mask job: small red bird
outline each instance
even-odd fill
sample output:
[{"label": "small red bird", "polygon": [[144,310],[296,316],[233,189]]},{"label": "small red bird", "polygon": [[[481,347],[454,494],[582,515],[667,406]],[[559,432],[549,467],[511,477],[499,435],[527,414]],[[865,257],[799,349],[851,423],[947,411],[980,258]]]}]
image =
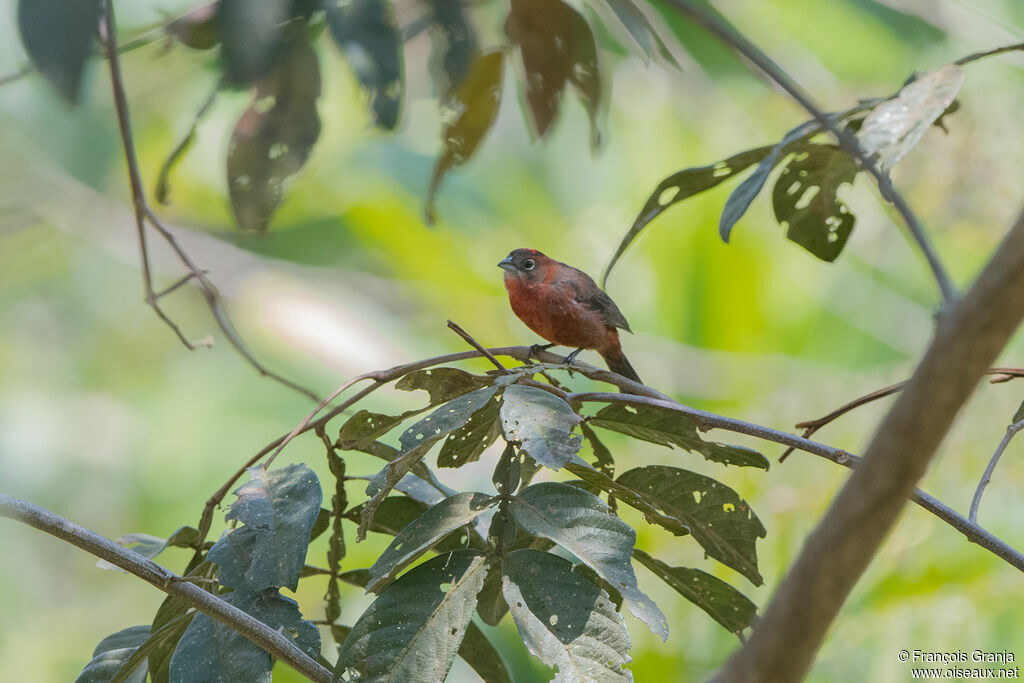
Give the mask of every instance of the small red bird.
[{"label": "small red bird", "polygon": [[613,301],[588,275],[578,269],[552,259],[541,252],[531,249],[516,249],[497,265],[505,271],[504,281],[513,311],[529,328],[553,344],[576,348],[567,358],[569,364],[582,349],[595,349],[605,360],[610,370],[637,382],[642,382],[622,351],[617,328],[631,332],[627,320]]}]

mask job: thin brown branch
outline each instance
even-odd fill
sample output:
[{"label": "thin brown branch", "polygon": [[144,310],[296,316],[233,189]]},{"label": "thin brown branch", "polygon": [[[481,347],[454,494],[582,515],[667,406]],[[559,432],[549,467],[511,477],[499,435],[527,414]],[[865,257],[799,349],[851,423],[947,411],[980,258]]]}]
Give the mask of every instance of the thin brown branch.
[{"label": "thin brown branch", "polygon": [[146,581],[165,593],[179,598],[195,609],[226,625],[312,681],[328,683],[332,680],[332,673],[301,651],[292,640],[218,597],[193,584],[188,577],[181,577],[145,557],[67,519],[29,502],[0,494],[0,514],[45,532],[86,551]]},{"label": "thin brown branch", "polygon": [[834,136],[845,150],[854,157],[862,168],[875,178],[881,194],[885,200],[891,202],[903,219],[912,238],[924,256],[934,276],[945,304],[951,303],[956,298],[956,291],[943,266],[916,216],[902,196],[894,187],[890,178],[863,149],[852,132],[838,126],[836,120],[819,107],[785,70],[710,7],[690,0],[661,0],[666,4],[696,23],[751,62],[771,80],[777,84]]},{"label": "thin brown branch", "polygon": [[993,453],[973,496],[969,513],[969,518],[971,522],[977,522],[977,514],[983,493],[989,482],[996,466],[1003,453],[1011,441],[1017,433],[1024,429],[1024,420],[1020,420],[1008,426],[1003,438],[994,453]]},{"label": "thin brown branch", "polygon": [[457,334],[471,346],[478,351],[494,365],[498,371],[504,374],[509,374],[508,369],[503,366],[493,355],[460,326],[453,321],[449,319],[447,323],[448,328],[452,330]]},{"label": "thin brown branch", "polygon": [[[111,80],[114,105],[128,173],[140,253],[146,302],[163,322],[169,326],[188,349],[193,350],[199,345],[189,341],[174,321],[163,312],[159,305],[159,298],[169,290],[159,293],[154,290],[146,233],[147,222],[168,243],[188,272],[188,277],[196,282],[217,324],[231,345],[257,372],[315,400],[320,400],[315,393],[265,368],[251,353],[228,317],[216,288],[206,275],[180,246],[172,233],[166,228],[148,205],[135,150],[128,103],[121,70],[112,1],[106,0],[101,29]],[[172,288],[184,283],[180,279]]]},{"label": "thin brown branch", "polygon": [[1024,50],[1024,43],[1018,43],[970,54],[955,61],[954,64],[963,65],[989,57],[1013,51],[1019,51]]}]

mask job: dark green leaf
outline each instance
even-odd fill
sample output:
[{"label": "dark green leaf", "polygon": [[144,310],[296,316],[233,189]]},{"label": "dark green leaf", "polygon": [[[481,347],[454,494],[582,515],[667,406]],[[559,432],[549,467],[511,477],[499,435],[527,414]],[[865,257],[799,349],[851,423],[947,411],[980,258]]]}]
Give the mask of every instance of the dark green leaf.
[{"label": "dark green leaf", "polygon": [[215,89],[208,97],[194,117],[190,129],[186,135],[172,151],[162,165],[157,178],[154,191],[155,197],[160,204],[165,205],[170,204],[170,176],[176,166],[191,148],[195,140],[198,123],[212,107],[218,91]]},{"label": "dark green leaf", "polygon": [[598,470],[592,469],[579,464],[571,463],[566,468],[584,481],[601,490],[613,495],[617,499],[642,512],[647,522],[657,524],[678,536],[689,534],[689,528],[679,519],[670,515],[663,514],[640,493],[614,480],[606,474]]},{"label": "dark green leaf", "polygon": [[761,161],[752,173],[731,193],[724,206],[719,223],[719,232],[724,243],[729,241],[732,228],[747,210],[753,200],[761,190],[774,167],[793,149],[817,133],[821,127],[815,119],[804,123],[789,131],[771,150]]},{"label": "dark green leaf", "polygon": [[262,0],[256,3],[249,0],[217,0],[216,30],[222,41],[221,56],[226,78],[231,85],[248,85],[266,77],[279,65],[284,47],[282,37],[283,29],[289,18],[291,0]]},{"label": "dark green leaf", "polygon": [[[137,681],[143,683],[146,679],[147,668],[151,672],[163,662],[168,662],[178,642],[194,616],[196,612],[189,612],[177,616],[158,631],[153,632],[142,644],[138,646],[109,683],[121,683]],[[153,678],[154,683],[160,680],[154,673]],[[161,680],[166,681],[166,667],[164,667],[165,677]]]},{"label": "dark green leaf", "polygon": [[311,469],[301,463],[268,471],[259,466],[249,468],[250,482],[236,490],[237,500],[230,508],[226,519],[240,521],[244,526],[227,531],[208,552],[207,559],[219,566],[218,579],[222,584],[232,588],[255,591],[284,586],[294,591],[305,559],[311,530],[321,508],[322,494],[318,479]]},{"label": "dark green leaf", "polygon": [[848,239],[855,224],[855,217],[837,194],[840,184],[852,183],[859,169],[856,160],[837,146],[809,144],[797,151],[778,177],[772,193],[773,206],[776,218],[787,230],[787,238],[803,247],[820,259],[831,262],[840,254]]},{"label": "dark green leaf", "polygon": [[310,532],[310,543],[324,533],[329,527],[331,523],[331,511],[325,508],[321,508],[318,513]]},{"label": "dark green leaf", "polygon": [[415,371],[406,375],[396,382],[395,388],[401,390],[410,392],[420,390],[428,391],[430,405],[435,405],[446,402],[477,389],[491,385],[495,378],[472,374],[456,368],[446,367],[440,367]]},{"label": "dark green leaf", "polygon": [[477,51],[477,41],[474,29],[465,11],[461,0],[422,0],[430,8],[432,16],[431,33],[433,44],[430,60],[431,70],[434,74],[440,96],[446,97],[462,84],[470,72],[472,63]]},{"label": "dark green leaf", "polygon": [[610,451],[598,437],[591,427],[585,422],[581,422],[580,425],[582,434],[591,446],[595,458],[594,467],[609,477],[614,477],[615,471],[615,466],[614,459]]},{"label": "dark green leaf", "polygon": [[482,493],[464,492],[443,500],[403,528],[370,569],[372,579],[367,587],[367,591],[378,592],[401,571],[446,535],[470,523],[497,503],[497,499]]},{"label": "dark green leaf", "polygon": [[520,449],[542,465],[557,471],[571,460],[581,447],[582,437],[571,433],[581,419],[566,402],[557,396],[538,388],[520,385],[511,385],[505,389],[500,413],[503,432],[506,440],[520,444]]},{"label": "dark green leaf", "polygon": [[689,168],[676,172],[663,180],[650,196],[629,230],[620,242],[602,277],[605,282],[614,266],[628,247],[651,221],[674,204],[712,188],[759,162],[772,152],[774,146],[765,146],[741,152],[715,164],[709,166]]},{"label": "dark green leaf", "polygon": [[327,16],[332,35],[339,48],[348,58],[350,65],[361,85],[368,93],[375,126],[389,130],[394,128],[398,120],[404,88],[402,73],[402,42],[390,4],[384,0],[353,0],[347,3],[328,2]]},{"label": "dark green leaf", "polygon": [[487,683],[511,683],[510,675],[499,653],[486,636],[474,623],[470,622],[458,651],[458,655],[471,666],[476,673]]},{"label": "dark green leaf", "polygon": [[372,496],[363,509],[357,537],[363,539],[373,517],[376,508],[395,486],[427,453],[433,445],[466,423],[470,416],[492,399],[498,388],[493,386],[476,390],[452,400],[433,411],[430,415],[411,426],[400,436],[401,454],[373,478],[367,488],[367,495]]},{"label": "dark green leaf", "polygon": [[[271,681],[272,656],[234,629],[217,621],[205,614],[197,614],[181,638],[170,664],[170,679],[176,681]],[[273,591],[252,592],[243,590],[221,595],[224,600],[293,640],[298,647],[313,659],[320,654],[320,641],[318,627],[303,619],[296,602]]]},{"label": "dark green leaf", "polygon": [[547,482],[533,485],[518,494],[510,503],[509,508],[517,524],[532,534],[550,539],[573,554],[619,591],[631,613],[650,627],[653,632],[666,639],[668,631],[664,616],[657,606],[638,587],[631,560],[636,534],[632,528],[612,513],[601,499],[591,493],[565,483]]},{"label": "dark green leaf", "polygon": [[[92,660],[84,667],[74,683],[108,683],[130,658],[137,648],[149,638],[150,628],[147,624],[124,629],[103,639],[94,650]],[[125,679],[134,683],[143,683],[146,678],[146,668],[140,665],[131,676]]]},{"label": "dark green leaf", "polygon": [[432,224],[435,219],[435,197],[445,174],[451,169],[461,165],[471,158],[479,144],[493,125],[500,107],[503,64],[503,53],[499,50],[482,54],[475,59],[468,74],[461,84],[442,100],[442,141],[445,149],[435,164],[424,207],[425,219]]},{"label": "dark green leaf", "polygon": [[193,9],[164,27],[167,34],[188,47],[200,50],[208,50],[218,45],[220,41],[217,25],[217,2]]},{"label": "dark green leaf", "polygon": [[369,447],[373,442],[399,425],[413,413],[405,413],[395,416],[371,412],[364,409],[359,411],[347,420],[340,430],[336,444],[337,448],[344,450],[363,450]]},{"label": "dark green leaf", "polygon": [[623,433],[635,438],[666,446],[676,445],[692,452],[700,453],[709,460],[729,465],[750,466],[768,470],[769,463],[763,455],[751,449],[705,441],[697,434],[696,426],[689,417],[678,412],[647,405],[629,405],[615,404],[603,408],[589,421],[590,425]]},{"label": "dark green leaf", "polygon": [[729,631],[738,634],[751,625],[757,609],[756,605],[729,584],[701,570],[683,567],[671,567],[641,550],[637,549],[633,552],[635,558],[684,597],[699,607]]},{"label": "dark green leaf", "polygon": [[34,66],[45,76],[60,95],[71,104],[77,103],[84,66],[92,51],[102,13],[100,0],[19,0],[17,21],[22,43]]},{"label": "dark green leaf", "polygon": [[[320,94],[320,76],[317,56],[306,40],[296,40],[273,71],[257,82],[254,102],[243,114],[234,128],[228,150],[227,166],[228,186],[237,224],[243,229],[265,231],[283,196],[283,182],[303,167],[319,135],[321,126],[316,104]],[[272,5],[276,3],[251,3],[247,0],[235,0],[254,6]]]},{"label": "dark green leaf", "polygon": [[351,680],[442,681],[450,668],[471,618],[487,569],[485,557],[473,551],[456,551],[421,564],[398,579],[379,596],[359,619],[342,645],[335,673],[335,681]]},{"label": "dark green leaf", "polygon": [[494,443],[501,433],[501,423],[499,417],[500,401],[496,399],[487,403],[484,407],[472,414],[466,424],[449,434],[442,445],[437,460],[438,467],[458,468],[469,462],[476,462],[484,450]]},{"label": "dark green leaf", "polygon": [[[389,496],[381,501],[374,515],[369,531],[395,536],[403,529],[427,510],[428,506],[423,503],[404,496]],[[358,506],[346,512],[345,517],[350,520],[358,523],[361,517],[363,506]]]},{"label": "dark green leaf", "polygon": [[766,535],[766,531],[747,503],[728,487],[714,479],[678,468],[663,466],[647,466],[626,471],[618,479],[619,483],[639,493],[648,502],[670,516],[682,521],[710,557],[720,561],[744,575],[756,585],[761,585],[763,581],[757,567],[756,541]]},{"label": "dark green leaf", "polygon": [[669,64],[677,68],[681,68],[678,62],[666,45],[664,41],[640,7],[630,0],[604,0],[614,12],[619,20],[626,28],[647,56],[651,58],[659,57]]},{"label": "dark green leaf", "polygon": [[[336,451],[335,447],[331,446],[327,448],[327,458],[330,471],[335,480],[335,491],[331,499],[331,511],[320,510],[326,512],[332,531],[328,541],[327,561],[332,576],[337,576],[346,551],[342,519],[349,502],[345,487],[346,477],[346,462]],[[341,605],[337,582],[333,578],[329,581],[327,594],[325,596],[325,619],[330,622],[336,621],[341,616]],[[317,523],[321,522],[319,515]]]},{"label": "dark green leaf", "polygon": [[549,553],[533,550],[519,550],[509,554],[504,561],[504,595],[521,636],[529,651],[549,666],[557,667],[559,673],[554,680],[561,683],[576,681],[632,681],[629,671],[622,668],[629,660],[630,638],[623,619],[604,591],[575,571],[571,562]]},{"label": "dark green leaf", "polygon": [[495,558],[491,564],[478,597],[476,609],[479,616],[485,623],[491,626],[497,626],[509,609],[502,592],[502,565],[501,558]]}]

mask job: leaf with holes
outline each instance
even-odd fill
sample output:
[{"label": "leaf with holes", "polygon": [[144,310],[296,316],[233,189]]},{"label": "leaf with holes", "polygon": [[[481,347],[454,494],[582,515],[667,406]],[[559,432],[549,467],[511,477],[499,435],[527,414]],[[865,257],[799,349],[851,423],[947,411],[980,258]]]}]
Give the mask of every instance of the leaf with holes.
[{"label": "leaf with holes", "polygon": [[676,535],[681,536],[689,534],[689,529],[685,523],[678,518],[668,514],[663,514],[652,502],[647,500],[642,494],[615,480],[606,473],[580,464],[570,463],[566,469],[570,472],[597,489],[613,495],[617,499],[643,513],[645,521],[661,526]]},{"label": "leaf with holes", "polygon": [[524,69],[524,90],[536,135],[542,138],[548,133],[559,112],[561,97],[567,83],[573,83],[591,119],[592,143],[598,143],[597,113],[601,98],[601,85],[594,37],[585,19],[573,8],[560,0],[512,0],[505,28],[507,35],[518,46]]},{"label": "leaf with holes", "polygon": [[433,445],[466,423],[474,413],[492,399],[498,388],[493,386],[479,389],[452,400],[439,407],[428,416],[408,428],[400,437],[401,451],[397,458],[372,478],[366,490],[367,495],[372,496],[363,509],[357,536],[362,541],[372,520],[376,508],[407,472],[420,462]]},{"label": "leaf with holes", "polygon": [[931,125],[938,120],[953,102],[965,79],[962,68],[955,64],[949,64],[936,70],[920,74],[911,82],[903,87],[897,96],[878,105],[865,118],[857,136],[860,143],[865,152],[877,155],[883,167],[890,168],[902,159],[920,140]]},{"label": "leaf with holes", "polygon": [[442,100],[442,139],[444,150],[435,164],[425,202],[424,213],[428,222],[433,223],[436,215],[435,203],[436,195],[442,181],[449,170],[463,164],[471,158],[480,143],[494,124],[500,107],[503,65],[503,53],[499,50],[480,54],[474,61],[468,74],[458,87]]},{"label": "leaf with holes", "polygon": [[674,467],[662,466],[648,466],[630,470],[619,476],[617,482],[640,494],[645,501],[686,525],[695,539],[709,556],[736,570],[756,585],[761,585],[763,581],[757,566],[756,541],[766,536],[766,530],[746,502],[728,487],[712,478]]},{"label": "leaf with holes", "polygon": [[335,42],[347,59],[362,87],[368,93],[374,122],[380,128],[389,130],[394,128],[398,120],[404,88],[402,73],[402,41],[390,3],[385,0],[353,0],[347,3],[328,3],[327,16],[330,29]]},{"label": "leaf with holes", "polygon": [[677,68],[681,67],[661,36],[642,9],[631,0],[605,0],[606,4],[611,8],[617,17],[649,59],[659,57],[668,64]]},{"label": "leaf with holes", "polygon": [[502,593],[502,561],[500,557],[496,557],[492,561],[478,598],[476,609],[477,613],[484,622],[491,626],[497,626],[508,611],[508,606]]},{"label": "leaf with holes", "polygon": [[621,593],[625,604],[633,615],[648,625],[653,632],[666,639],[668,630],[664,615],[648,596],[639,590],[630,560],[636,536],[634,529],[613,514],[605,503],[595,495],[574,486],[558,482],[546,482],[530,486],[513,498],[509,508],[517,524],[531,534],[550,539],[573,554]]},{"label": "leaf with holes", "polygon": [[241,522],[242,526],[226,531],[208,553],[207,559],[219,566],[218,577],[221,584],[239,590],[259,591],[282,586],[295,590],[300,572],[304,563],[311,531],[321,507],[322,493],[317,477],[310,468],[301,463],[268,471],[259,466],[249,468],[250,482],[234,491],[238,499],[230,507],[227,519]]},{"label": "leaf with holes", "polygon": [[319,136],[321,125],[316,105],[320,94],[320,76],[317,56],[305,38],[294,41],[288,54],[270,74],[257,82],[254,100],[235,125],[229,146],[227,161],[228,188],[237,223],[243,229],[264,232],[282,199],[285,181],[302,168]]},{"label": "leaf with holes", "polygon": [[[271,655],[236,630],[204,614],[198,614],[188,626],[170,661],[170,680],[177,681],[215,680],[232,681],[270,681],[273,663]],[[313,659],[320,655],[320,640],[318,627],[302,618],[297,602],[274,591],[251,592],[246,590],[237,590],[219,597],[292,640],[295,645]]]},{"label": "leaf with holes", "polygon": [[406,419],[417,411],[412,411],[395,416],[372,412],[362,409],[347,420],[340,430],[336,443],[336,447],[343,450],[364,450],[370,447],[373,442],[399,425]]},{"label": "leaf with holes", "polygon": [[442,445],[437,460],[438,467],[458,468],[469,462],[476,462],[485,449],[494,443],[501,433],[500,409],[501,403],[497,396],[472,415],[465,425],[449,434]]},{"label": "leaf with holes", "polygon": [[497,499],[482,493],[463,492],[442,501],[428,510],[401,530],[389,546],[380,556],[370,569],[371,581],[366,587],[368,591],[377,592],[406,567],[446,535],[470,523],[497,503]]},{"label": "leaf with holes", "polygon": [[500,413],[503,433],[507,441],[519,443],[522,450],[540,464],[557,471],[571,460],[581,447],[582,437],[571,433],[581,419],[573,410],[571,406],[559,397],[541,389],[520,385],[511,385],[505,389]]},{"label": "leaf with holes", "polygon": [[729,584],[701,570],[684,567],[672,567],[636,548],[633,555],[637,560],[684,597],[699,607],[715,620],[732,633],[738,634],[751,625],[757,610],[756,605]]},{"label": "leaf with holes", "polygon": [[473,61],[478,51],[476,34],[461,0],[423,0],[424,4],[430,9],[432,48],[430,56],[430,68],[438,87],[438,93],[443,99],[463,84],[471,70]]},{"label": "leaf with holes", "polygon": [[558,669],[554,682],[567,683],[578,681],[632,681],[632,674],[622,666],[629,662],[630,638],[623,618],[616,610],[607,593],[575,571],[572,563],[560,557],[538,550],[518,550],[508,554],[503,561],[503,592],[519,632],[529,651],[547,665]]},{"label": "leaf with holes", "polygon": [[[105,638],[94,648],[93,657],[76,679],[76,683],[107,683],[124,667],[135,652],[150,636],[150,628],[147,624],[124,629]],[[147,668],[140,665],[124,672],[128,676],[124,679],[130,683],[145,683]]]},{"label": "leaf with holes", "polygon": [[617,404],[605,407],[589,420],[589,425],[619,432],[635,438],[665,446],[679,446],[689,451],[702,454],[706,459],[728,465],[751,466],[768,470],[769,463],[763,455],[751,449],[705,441],[698,435],[694,422],[687,416],[677,412],[646,405],[625,405]]},{"label": "leaf with holes", "polygon": [[859,169],[855,159],[837,146],[810,144],[797,151],[778,177],[772,192],[773,209],[780,224],[787,228],[786,238],[801,246],[820,259],[831,262],[841,253],[854,227],[855,217],[844,202],[836,196],[842,183],[852,183]]},{"label": "leaf with holes", "polygon": [[412,569],[386,588],[358,620],[341,646],[334,681],[344,681],[356,679],[406,681],[444,681],[462,641],[487,571],[486,557],[473,551],[461,550],[437,557]]},{"label": "leaf with holes", "polygon": [[493,377],[472,374],[456,368],[448,367],[440,367],[415,371],[406,375],[396,382],[395,388],[404,391],[410,392],[420,390],[428,391],[430,406],[446,402],[477,389],[494,384]]},{"label": "leaf with holes", "polygon": [[216,31],[221,40],[221,60],[228,83],[235,86],[249,85],[267,77],[279,68],[286,49],[283,32],[290,16],[291,0],[264,0],[258,3],[247,0],[217,0]]},{"label": "leaf with holes", "polygon": [[102,14],[100,0],[19,0],[17,7],[18,28],[22,44],[32,63],[47,79],[57,92],[69,103],[73,105],[77,103],[84,66],[93,49],[97,28]]}]

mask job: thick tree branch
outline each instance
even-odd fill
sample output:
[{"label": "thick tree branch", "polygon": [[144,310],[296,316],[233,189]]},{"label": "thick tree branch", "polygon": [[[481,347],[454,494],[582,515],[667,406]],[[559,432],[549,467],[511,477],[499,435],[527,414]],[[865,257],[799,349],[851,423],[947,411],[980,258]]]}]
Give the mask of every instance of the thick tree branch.
[{"label": "thick tree branch", "polygon": [[139,554],[69,520],[29,502],[0,494],[0,516],[8,517],[50,534],[143,579],[164,592],[179,598],[197,610],[206,614],[236,631],[280,661],[284,662],[312,681],[330,683],[332,673],[302,652],[290,639],[230,604]]},{"label": "thick tree branch", "polygon": [[716,679],[722,681],[797,681],[805,675],[828,629],[858,578],[876,553],[955,418],[987,368],[1010,339],[1024,315],[1024,217],[1023,213],[967,294],[940,319],[933,341],[916,371],[871,440],[862,461],[809,538],[798,558],[774,595],[747,644],[727,662]]}]

